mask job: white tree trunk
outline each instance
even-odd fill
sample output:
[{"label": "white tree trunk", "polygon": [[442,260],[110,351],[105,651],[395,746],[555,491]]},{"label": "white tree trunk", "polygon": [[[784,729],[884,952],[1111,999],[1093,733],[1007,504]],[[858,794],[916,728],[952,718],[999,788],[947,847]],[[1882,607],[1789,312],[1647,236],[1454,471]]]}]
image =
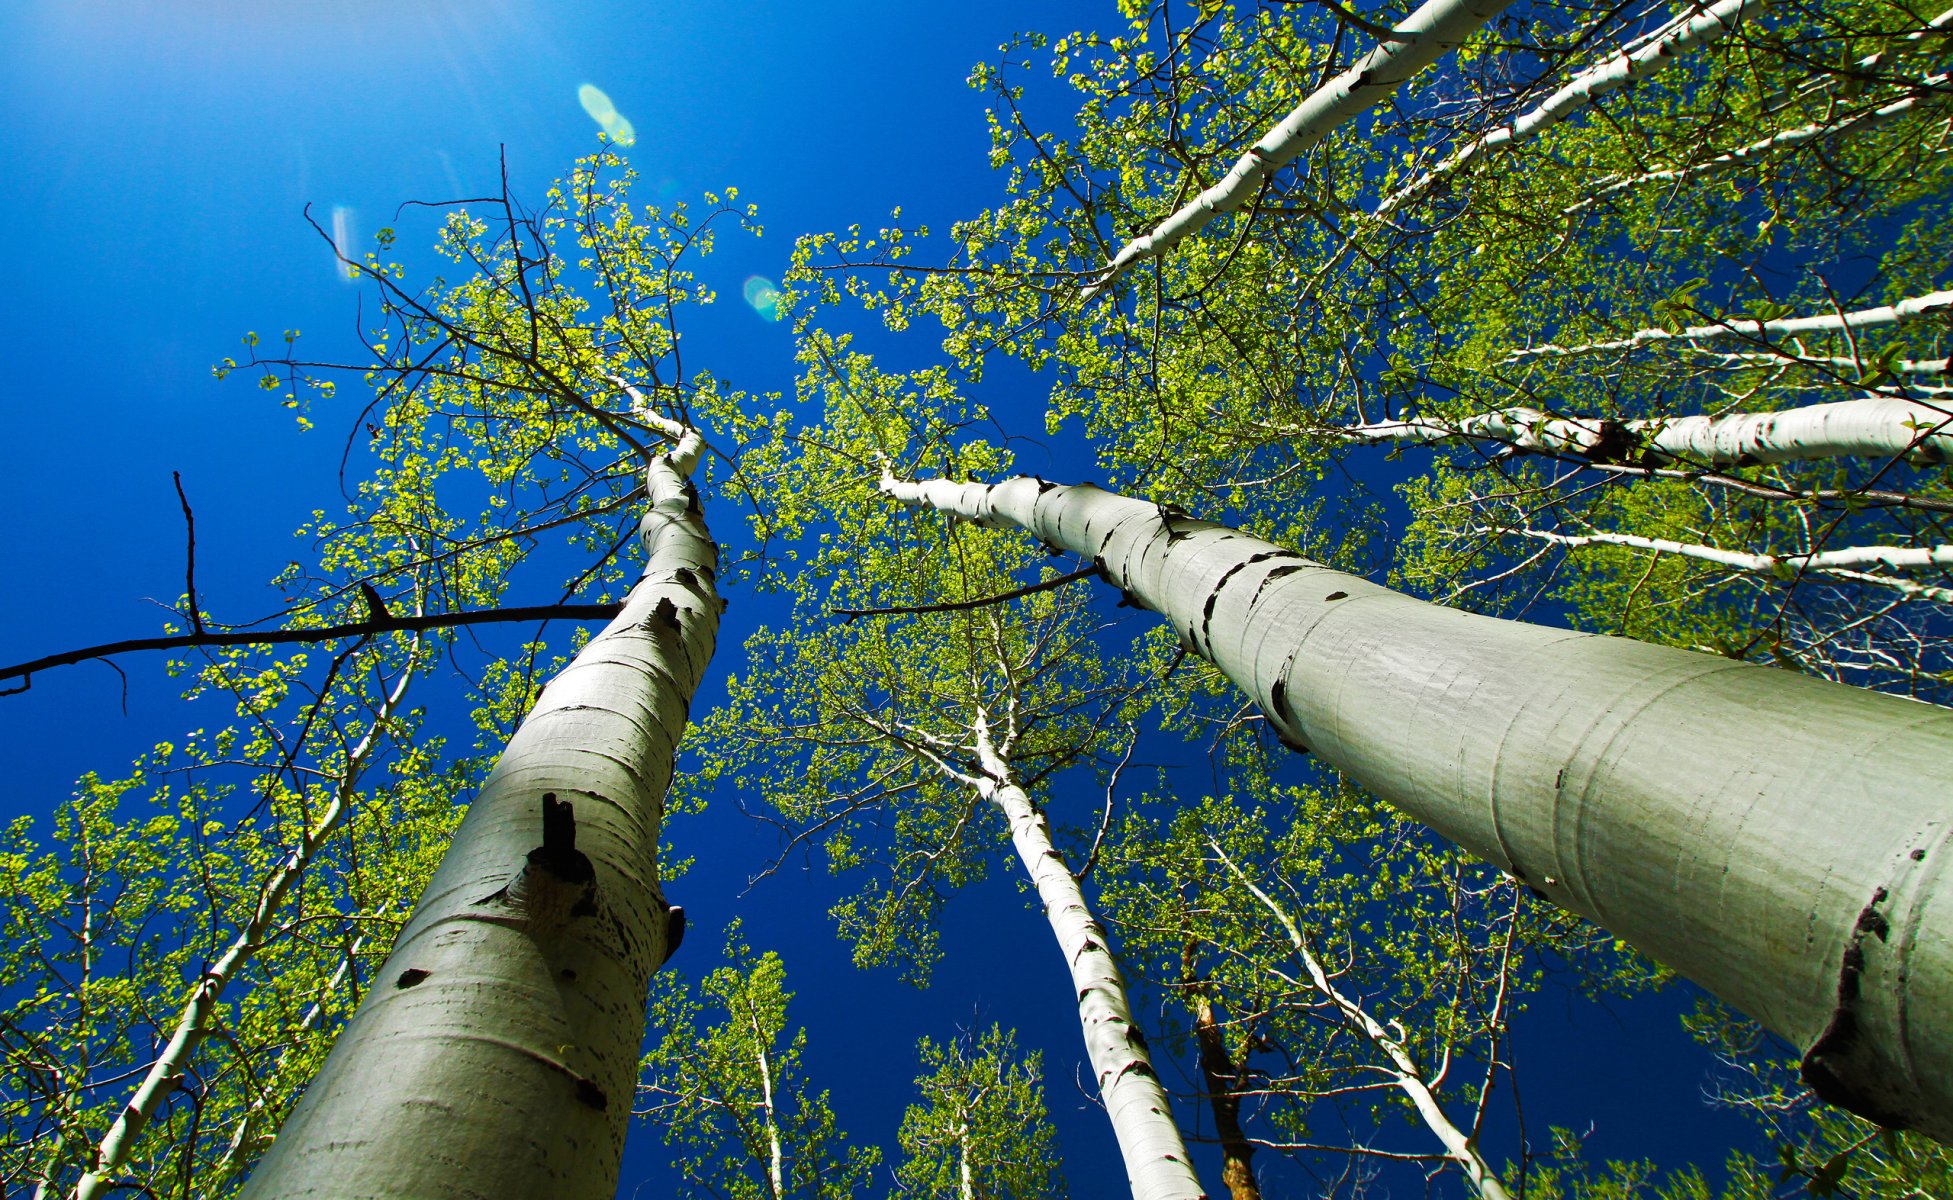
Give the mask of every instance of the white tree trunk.
[{"label": "white tree trunk", "polygon": [[1532,357],[1558,357],[1619,351],[1669,341],[1697,341],[1736,337],[1764,341],[1773,336],[1793,336],[1807,334],[1835,334],[1912,322],[1953,308],[1953,291],[1938,291],[1895,303],[1851,312],[1769,320],[1732,316],[1716,324],[1688,327],[1679,331],[1652,328],[1639,330],[1624,339],[1571,346],[1549,344],[1513,351],[1508,361]]},{"label": "white tree trunk", "polygon": [[1163,613],[1183,640],[1249,693],[1285,741],[1310,750],[1373,793],[1660,960],[1805,1050],[1804,1075],[1820,1096],[1886,1124],[1953,1140],[1953,916],[1939,900],[1939,874],[1953,855],[1953,711],[1690,651],[1473,615],[1421,602],[1242,533],[1098,490],[1020,478],[995,485],[885,481],[890,496],[984,522],[1024,527],[1049,544],[1092,559],[1136,602]]},{"label": "white tree trunk", "polygon": [[1460,1168],[1482,1200],[1510,1200],[1510,1194],[1479,1150],[1475,1136],[1460,1128],[1446,1113],[1410,1050],[1362,1005],[1338,989],[1315,953],[1310,940],[1292,916],[1238,867],[1217,844],[1210,841],[1209,846],[1234,876],[1271,912],[1284,929],[1315,991],[1330,1003],[1338,1018],[1386,1058],[1389,1066],[1376,1065],[1406,1097],[1426,1127],[1444,1148],[1445,1156]]},{"label": "white tree trunk", "polygon": [[1524,451],[1577,454],[1605,461],[1656,465],[1674,462],[1716,466],[1763,464],[1844,457],[1903,458],[1922,465],[1953,461],[1953,407],[1889,397],[1867,397],[1772,412],[1625,420],[1556,416],[1528,407],[1514,407],[1472,416],[1452,424],[1418,419],[1346,427],[1338,432],[1358,441],[1424,443],[1461,438],[1497,441]]},{"label": "white tree trunk", "polygon": [[1510,4],[1513,0],[1428,0],[1392,31],[1392,37],[1316,90],[1238,160],[1225,177],[1146,234],[1125,245],[1082,295],[1087,301],[1108,287],[1134,263],[1159,257],[1221,213],[1233,211],[1251,202],[1266,177],[1321,142],[1336,126],[1381,101],[1404,82],[1465,41],[1481,25]]},{"label": "white tree trunk", "polygon": [[1502,126],[1475,137],[1381,201],[1371,216],[1384,218],[1482,157],[1511,148],[1548,129],[1579,109],[1637,79],[1656,73],[1688,50],[1721,37],[1746,14],[1762,8],[1766,0],[1721,0],[1706,10],[1675,21],[1634,48],[1617,50],[1601,63],[1580,72],[1541,103]]},{"label": "white tree trunk", "polygon": [[761,1087],[761,1107],[767,1142],[766,1166],[769,1189],[768,1195],[774,1200],[780,1200],[784,1195],[784,1152],[774,1097],[770,1066],[767,1054],[767,1040],[756,1019],[748,1022],[755,1033],[756,1061]]},{"label": "white tree trunk", "polygon": [[1919,93],[1826,121],[1809,123],[1783,130],[1697,162],[1653,170],[1630,176],[1612,178],[1567,210],[1570,215],[1585,210],[1602,197],[1651,183],[1670,181],[1745,165],[1768,154],[1873,125],[1908,113],[1930,102],[1942,102],[1951,76],[1941,72],[1918,81]]},{"label": "white tree trunk", "polygon": [[1040,899],[1046,917],[1068,967],[1084,1041],[1103,1104],[1120,1147],[1134,1200],[1199,1200],[1206,1196],[1195,1174],[1142,1033],[1133,1017],[1128,991],[1101,927],[1063,856],[1051,840],[1048,821],[1014,779],[1009,766],[992,743],[982,717],[978,717],[976,745],[981,771],[976,787],[1006,818],[1015,850]]},{"label": "white tree trunk", "polygon": [[[651,506],[640,526],[648,566],[618,617],[551,682],[504,750],[370,992],[244,1191],[253,1200],[304,1197],[464,1200],[609,1200],[615,1191],[643,1033],[647,979],[667,955],[669,915],[659,884],[657,854],[665,791],[692,693],[710,656],[721,607],[713,586],[716,552],[687,479],[702,447],[690,433],[646,471]],[[574,850],[543,838],[546,793],[574,810]]]},{"label": "white tree trunk", "polygon": [[1593,545],[1614,545],[1697,559],[1746,573],[1771,575],[1806,572],[1876,584],[1919,598],[1953,605],[1953,589],[1922,584],[1897,576],[1868,572],[1862,568],[1877,567],[1901,571],[1953,568],[1953,545],[1898,548],[1873,546],[1851,547],[1801,554],[1768,554],[1728,550],[1706,545],[1604,531],[1570,534],[1528,528],[1509,530],[1484,528],[1474,531],[1483,534],[1510,532],[1572,548]]}]

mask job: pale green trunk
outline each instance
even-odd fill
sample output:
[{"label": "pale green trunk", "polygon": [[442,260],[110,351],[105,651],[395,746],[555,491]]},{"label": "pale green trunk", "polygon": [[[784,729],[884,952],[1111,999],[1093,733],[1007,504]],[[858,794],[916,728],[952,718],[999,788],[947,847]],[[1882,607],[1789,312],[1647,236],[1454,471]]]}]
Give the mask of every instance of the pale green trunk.
[{"label": "pale green trunk", "polygon": [[[481,790],[389,960],[245,1190],[250,1200],[292,1197],[377,1197],[446,1200],[605,1200],[614,1195],[633,1095],[648,979],[666,956],[670,921],[658,878],[657,853],[664,795],[692,694],[711,653],[721,605],[712,586],[716,555],[685,477],[698,456],[698,439],[692,436],[646,472],[652,506],[640,527],[649,562],[620,615],[549,684]],[[573,806],[576,848],[594,868],[594,887],[528,859],[542,840],[544,794]]]},{"label": "pale green trunk", "polygon": [[1053,546],[1093,559],[1134,601],[1164,614],[1184,642],[1248,692],[1286,742],[1305,747],[1370,791],[1675,969],[1805,1051],[1805,1075],[1821,1096],[1881,1122],[1953,1140],[1953,921],[1936,905],[1941,866],[1953,856],[1953,711],[1690,651],[1467,614],[1419,601],[1238,532],[1098,490],[1017,478],[992,487],[945,482],[883,484],[893,497],[986,522],[1023,527]]}]

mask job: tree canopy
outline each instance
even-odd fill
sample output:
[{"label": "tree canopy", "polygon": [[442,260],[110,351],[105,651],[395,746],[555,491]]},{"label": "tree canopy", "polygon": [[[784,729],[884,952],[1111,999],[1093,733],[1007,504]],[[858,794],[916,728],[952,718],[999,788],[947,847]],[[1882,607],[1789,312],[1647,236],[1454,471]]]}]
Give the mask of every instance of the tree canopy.
[{"label": "tree canopy", "polygon": [[[1646,6],[1435,0],[1420,6],[1121,4],[1107,31],[1021,32],[968,76],[987,108],[993,196],[936,231],[904,214],[797,236],[782,283],[750,282],[746,301],[794,337],[793,380],[697,359],[682,334],[718,296],[706,265],[723,240],[761,236],[760,211],[729,187],[686,201],[648,198],[623,145],[605,145],[530,203],[510,190],[408,210],[364,253],[314,223],[366,297],[357,345],[252,335],[214,373],[257,385],[306,428],[343,433],[343,502],[304,517],[271,623],[229,625],[199,588],[192,502],[183,587],[158,646],[68,647],[5,672],[17,692],[71,661],[166,649],[186,716],[133,766],[103,763],[60,806],[4,830],[7,948],[0,959],[0,1177],[34,1195],[279,1195],[378,1186],[597,1195],[653,1182],[691,1196],[1050,1196],[1089,1184],[1051,1123],[1073,1063],[1138,1197],[1408,1188],[1487,1197],[1933,1195],[1953,1183],[1934,1064],[1953,1057],[1934,882],[1946,835],[1953,584],[1947,22],[1905,0]],[[780,874],[820,863],[828,916],[859,969],[929,988],[961,954],[956,912],[1008,927],[1021,959],[1053,982],[1040,1019],[1068,1032],[1062,1062],[978,1008],[897,1062],[827,1050],[796,1002],[877,1022],[847,991],[788,990],[805,945],[754,945],[738,914],[676,904],[690,879],[738,879],[760,907]],[[1600,1162],[1582,1144],[1588,1113],[1520,1102],[1552,1065],[1514,1051],[1530,1013],[1569,993],[1628,1008],[1677,1003],[1677,969],[1744,1008],[1693,991],[1672,1053],[1696,1053],[1742,1140],[1699,1162],[1660,1152]],[[908,1107],[886,1130],[855,1122],[818,1064],[838,1062]],[[771,833],[745,844],[701,832],[729,809]],[[739,645],[714,642],[729,603],[753,608]],[[657,1165],[618,1165],[627,1126]],[[1068,463],[1098,480],[1018,478]]]}]

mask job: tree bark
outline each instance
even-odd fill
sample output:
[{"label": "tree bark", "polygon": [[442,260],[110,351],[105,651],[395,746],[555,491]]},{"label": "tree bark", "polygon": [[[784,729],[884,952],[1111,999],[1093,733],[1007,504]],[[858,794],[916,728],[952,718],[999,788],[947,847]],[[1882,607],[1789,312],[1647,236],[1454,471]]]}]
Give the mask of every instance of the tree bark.
[{"label": "tree bark", "polygon": [[1249,693],[1285,742],[1310,751],[1394,806],[1670,966],[1804,1050],[1804,1076],[1820,1097],[1882,1123],[1953,1142],[1953,919],[1938,884],[1953,838],[1953,711],[1695,652],[1496,619],[1433,606],[1233,530],[1099,490],[1020,478],[995,485],[884,481],[892,498],[992,524],[1018,526],[1059,548],[1093,559],[1133,602],[1163,613],[1185,643]]},{"label": "tree bark", "polygon": [[1088,300],[1107,288],[1134,263],[1159,257],[1220,214],[1238,209],[1252,201],[1266,177],[1321,142],[1335,127],[1384,99],[1404,82],[1465,41],[1481,25],[1510,4],[1512,0],[1427,0],[1381,43],[1351,67],[1318,88],[1235,163],[1226,176],[1146,234],[1123,247],[1082,295]]},{"label": "tree bark", "polygon": [[976,741],[981,771],[977,790],[1006,817],[1015,850],[1037,892],[1046,917],[1070,971],[1080,1024],[1100,1095],[1120,1147],[1134,1200],[1205,1200],[1140,1029],[1133,1017],[1126,985],[1111,952],[1105,935],[1062,855],[1052,843],[1048,822],[1017,783],[979,718]]},{"label": "tree bark", "polygon": [[1195,1044],[1204,1087],[1215,1121],[1215,1132],[1223,1154],[1222,1181],[1233,1200],[1262,1200],[1252,1164],[1255,1147],[1245,1135],[1239,1120],[1240,1099],[1237,1091],[1241,1069],[1227,1049],[1226,1038],[1215,1015],[1211,995],[1211,986],[1197,974],[1196,964],[1199,941],[1190,935],[1183,944],[1181,985],[1189,991],[1193,1003]]},{"label": "tree bark", "polygon": [[1640,330],[1623,339],[1570,346],[1548,344],[1520,349],[1510,355],[1509,362],[1531,357],[1560,357],[1621,351],[1669,341],[1697,341],[1736,337],[1762,342],[1774,335],[1833,334],[1908,323],[1953,310],[1953,291],[1937,291],[1888,305],[1848,312],[1769,320],[1732,316],[1713,324],[1688,327],[1679,331],[1654,328]]},{"label": "tree bark", "polygon": [[381,1197],[447,1200],[605,1200],[614,1195],[643,1033],[647,979],[668,954],[668,909],[659,885],[657,855],[665,789],[691,697],[711,653],[721,607],[713,585],[717,555],[687,478],[702,448],[697,434],[688,432],[646,471],[651,505],[640,527],[648,564],[619,616],[548,685],[479,793],[387,964],[243,1193],[252,1199]]},{"label": "tree bark", "polygon": [[1953,545],[1899,548],[1872,546],[1840,548],[1804,554],[1768,554],[1729,550],[1706,545],[1604,531],[1574,534],[1527,528],[1504,530],[1486,527],[1474,531],[1486,535],[1508,532],[1572,548],[1594,545],[1614,545],[1691,558],[1750,574],[1789,575],[1806,572],[1883,586],[1915,598],[1953,605],[1953,589],[1920,583],[1902,577],[1859,569],[1863,567],[1883,567],[1889,570],[1933,570],[1953,567]]},{"label": "tree bark", "polygon": [[1844,457],[1903,458],[1922,465],[1953,461],[1953,404],[1932,404],[1890,397],[1867,397],[1771,412],[1624,420],[1555,416],[1532,408],[1514,407],[1467,417],[1455,423],[1415,419],[1353,426],[1339,432],[1358,441],[1423,443],[1454,439],[1477,439],[1501,442],[1523,451],[1576,454],[1602,461],[1658,465],[1675,462],[1715,466],[1737,466]]},{"label": "tree bark", "polygon": [[1637,79],[1652,75],[1692,48],[1717,39],[1734,27],[1746,12],[1763,8],[1765,0],[1721,0],[1707,10],[1672,21],[1666,28],[1632,48],[1619,49],[1602,62],[1579,73],[1541,103],[1507,123],[1474,138],[1380,202],[1370,216],[1383,219],[1479,159],[1522,143],[1587,105]]}]

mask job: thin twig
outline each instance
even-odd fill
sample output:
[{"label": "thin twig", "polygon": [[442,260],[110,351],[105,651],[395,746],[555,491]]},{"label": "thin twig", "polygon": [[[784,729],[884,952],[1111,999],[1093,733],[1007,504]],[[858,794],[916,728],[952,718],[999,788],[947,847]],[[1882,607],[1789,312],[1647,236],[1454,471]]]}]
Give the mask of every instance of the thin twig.
[{"label": "thin twig", "polygon": [[195,633],[200,636],[205,632],[201,617],[194,576],[196,542],[193,513],[184,490],[179,472],[172,470],[172,478],[186,523],[186,591],[188,614]]}]

